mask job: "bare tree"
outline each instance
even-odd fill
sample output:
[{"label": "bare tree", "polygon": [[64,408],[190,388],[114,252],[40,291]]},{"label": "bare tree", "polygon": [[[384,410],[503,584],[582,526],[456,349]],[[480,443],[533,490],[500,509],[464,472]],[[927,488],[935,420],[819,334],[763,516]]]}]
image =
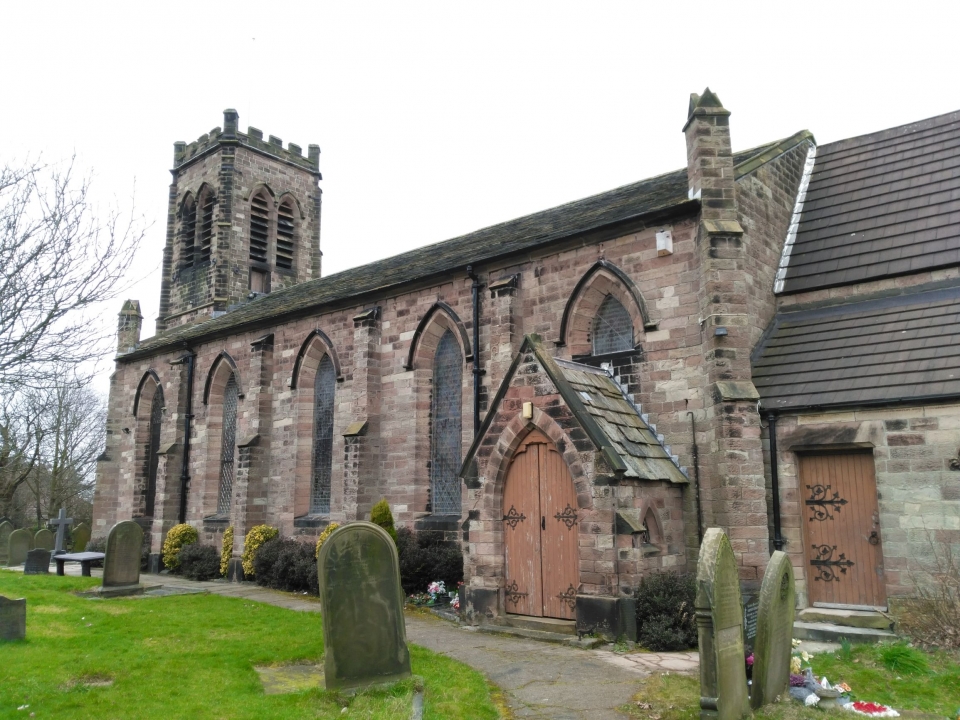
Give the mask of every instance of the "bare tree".
[{"label": "bare tree", "polygon": [[142,221],[135,216],[132,201],[130,214],[111,209],[100,212],[90,198],[90,177],[77,179],[72,161],[62,166],[42,166],[36,163],[0,167],[0,397],[25,386],[50,385],[60,367],[75,367],[106,349],[101,341],[107,336],[101,323],[95,322],[96,305],[115,298],[126,286],[125,277],[146,229]]},{"label": "bare tree", "polygon": [[8,517],[13,515],[13,501],[17,490],[27,482],[40,463],[44,431],[41,420],[42,408],[33,402],[33,392],[28,390],[17,394],[0,404],[0,517]]}]

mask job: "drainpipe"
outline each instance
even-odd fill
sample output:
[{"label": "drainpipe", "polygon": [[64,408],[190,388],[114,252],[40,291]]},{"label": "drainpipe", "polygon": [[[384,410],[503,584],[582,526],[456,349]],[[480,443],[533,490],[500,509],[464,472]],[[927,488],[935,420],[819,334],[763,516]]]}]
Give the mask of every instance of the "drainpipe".
[{"label": "drainpipe", "polygon": [[189,472],[191,425],[193,417],[192,406],[195,353],[188,350],[187,354],[169,364],[174,365],[187,364],[186,400],[183,429],[184,434],[183,455],[180,479],[180,502],[178,518],[178,523],[182,524],[186,522],[187,508],[187,495],[190,476]]},{"label": "drainpipe", "polygon": [[466,272],[473,282],[472,283],[473,345],[473,429],[475,438],[479,431],[480,425],[480,389],[481,377],[484,373],[480,366],[480,290],[482,286],[479,277],[474,273],[472,265],[466,267]]},{"label": "drainpipe", "polygon": [[691,421],[692,447],[692,455],[694,468],[698,533],[698,544],[702,544],[703,538],[703,526],[702,507],[700,483],[699,462],[699,456],[696,435],[695,416],[693,411],[688,411]]},{"label": "drainpipe", "polygon": [[769,432],[771,480],[774,533],[774,544],[775,550],[782,550],[785,544],[781,531],[781,522],[780,499],[778,471],[777,432],[776,428],[777,416],[774,412],[768,412],[767,417]]}]

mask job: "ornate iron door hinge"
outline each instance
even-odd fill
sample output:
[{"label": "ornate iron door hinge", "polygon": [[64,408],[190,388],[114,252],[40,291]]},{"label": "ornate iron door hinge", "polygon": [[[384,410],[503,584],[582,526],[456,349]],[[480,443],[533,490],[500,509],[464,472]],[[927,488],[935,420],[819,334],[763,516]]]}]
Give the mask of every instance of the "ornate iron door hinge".
[{"label": "ornate iron door hinge", "polygon": [[557,597],[562,601],[566,603],[571,610],[574,610],[576,605],[576,599],[577,591],[575,587],[571,584],[565,592],[560,593]]},{"label": "ornate iron door hinge", "polygon": [[841,574],[846,574],[847,568],[852,566],[856,563],[845,558],[845,553],[840,553],[837,559],[833,559],[833,554],[837,547],[824,544],[822,545],[813,545],[812,547],[817,554],[816,558],[810,560],[810,565],[815,568],[817,575],[813,580],[828,582],[841,580],[838,575],[837,577],[835,570],[839,569]]},{"label": "ornate iron door hinge", "polygon": [[506,602],[516,605],[522,597],[527,597],[528,593],[522,592],[519,591],[519,587],[516,581],[514,581],[505,587]]},{"label": "ornate iron door hinge", "polygon": [[562,521],[568,529],[572,529],[576,525],[578,516],[576,510],[568,503],[565,509],[560,513],[555,514],[555,518],[559,521]]},{"label": "ornate iron door hinge", "polygon": [[518,513],[514,505],[511,505],[511,507],[507,514],[503,516],[502,520],[512,528],[510,529],[515,529],[518,524],[526,519],[525,515],[521,513]]},{"label": "ornate iron door hinge", "polygon": [[839,498],[839,492],[834,492],[832,498],[828,498],[827,494],[831,487],[830,485],[817,484],[813,486],[807,485],[807,489],[811,491],[811,497],[805,501],[805,504],[813,509],[813,516],[808,519],[812,522],[813,520],[822,521],[833,518],[828,509],[829,505],[835,512],[839,513],[842,506],[848,503],[848,500]]}]

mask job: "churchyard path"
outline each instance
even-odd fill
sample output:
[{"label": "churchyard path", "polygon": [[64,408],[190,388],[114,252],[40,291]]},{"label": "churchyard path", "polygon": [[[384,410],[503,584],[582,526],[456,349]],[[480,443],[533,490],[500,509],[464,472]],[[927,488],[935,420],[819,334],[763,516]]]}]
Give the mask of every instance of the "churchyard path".
[{"label": "churchyard path", "polygon": [[[680,653],[616,653],[608,646],[590,650],[559,645],[499,634],[489,634],[420,613],[406,613],[406,625],[408,641],[458,660],[480,671],[504,691],[506,700],[516,718],[534,718],[540,720],[624,720],[617,708],[630,702],[638,687],[638,681],[652,673],[694,673],[698,671],[697,651]],[[196,582],[173,576],[141,575],[141,582],[147,585],[162,584],[165,589],[185,591],[205,590],[215,594],[266,603],[296,611],[319,612],[320,606],[315,598],[272,591],[250,583]],[[67,574],[79,574],[79,568],[67,565]]]}]

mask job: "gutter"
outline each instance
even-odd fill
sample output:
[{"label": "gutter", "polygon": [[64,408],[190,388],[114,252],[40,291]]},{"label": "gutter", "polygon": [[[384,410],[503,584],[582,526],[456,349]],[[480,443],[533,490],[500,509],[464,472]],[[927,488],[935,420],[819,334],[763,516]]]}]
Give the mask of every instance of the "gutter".
[{"label": "gutter", "polygon": [[194,374],[196,354],[188,348],[187,353],[176,360],[170,362],[171,366],[185,364],[187,369],[186,398],[183,429],[184,436],[182,465],[180,479],[180,499],[178,517],[178,523],[182,524],[186,522],[187,508],[187,496],[190,478],[189,467],[191,443],[191,428],[193,416],[192,409]]},{"label": "gutter", "polygon": [[468,265],[466,271],[472,282],[472,306],[473,356],[472,360],[473,368],[473,432],[475,438],[479,431],[480,425],[480,399],[481,377],[484,373],[480,365],[480,334],[479,330],[480,318],[480,291],[482,287],[479,277],[474,273],[472,265]]},{"label": "gutter", "polygon": [[778,464],[777,437],[777,415],[773,412],[768,412],[767,417],[769,432],[772,498],[774,535],[774,548],[779,551],[783,549],[785,542],[782,535]]}]

